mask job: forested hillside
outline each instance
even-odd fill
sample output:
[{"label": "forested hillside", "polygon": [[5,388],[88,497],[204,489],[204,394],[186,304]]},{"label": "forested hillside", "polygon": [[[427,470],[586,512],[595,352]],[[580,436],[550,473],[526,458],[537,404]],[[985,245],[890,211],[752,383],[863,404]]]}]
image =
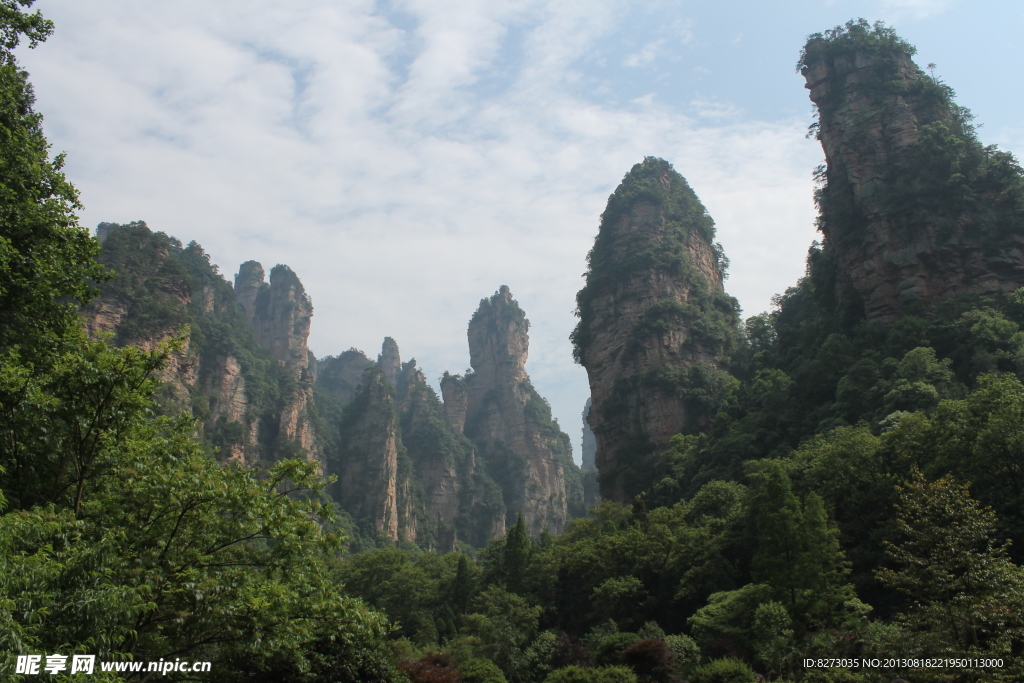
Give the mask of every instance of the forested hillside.
[{"label": "forested hillside", "polygon": [[[817,195],[822,242],[810,248],[806,276],[776,299],[773,310],[742,321],[723,283],[727,261],[702,203],[671,163],[650,156],[632,168],[608,202],[590,258],[573,343],[590,379],[601,501],[584,518],[584,482],[567,440],[525,372],[529,322],[506,286],[483,300],[468,327],[472,372],[442,378],[440,399],[412,360],[402,364],[396,341],[387,337],[376,363],[356,349],[317,361],[306,347],[313,303],[293,271],[246,262],[230,285],[196,243],[184,244],[141,223],[99,226],[103,244],[77,223],[78,196],[49,150],[26,75],[11,53],[20,41],[42,42],[53,26],[21,1],[0,4],[0,661],[2,680],[35,681],[18,656],[93,654],[100,661],[209,661],[211,673],[170,672],[166,680],[261,682],[667,683],[1020,681],[1024,676],[1024,375],[1024,175],[1013,156],[982,145],[950,89],[915,66],[912,47],[884,26],[860,21],[809,37],[799,62],[818,112],[814,130],[826,153]],[[98,670],[93,680],[154,680],[152,675]],[[55,680],[81,679],[58,669]]]}]

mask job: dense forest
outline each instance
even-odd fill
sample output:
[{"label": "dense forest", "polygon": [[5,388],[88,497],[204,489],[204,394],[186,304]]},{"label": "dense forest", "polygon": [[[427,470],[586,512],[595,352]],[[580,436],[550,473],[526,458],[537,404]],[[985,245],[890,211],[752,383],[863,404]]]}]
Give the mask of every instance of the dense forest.
[{"label": "dense forest", "polygon": [[[669,163],[650,156],[631,170],[609,201],[593,251],[573,342],[588,371],[601,360],[602,302],[640,300],[637,282],[685,282],[673,295],[637,310],[612,358],[625,369],[594,396],[602,500],[582,516],[583,482],[544,401],[515,366],[507,399],[565,473],[561,518],[501,477],[499,396],[483,376],[447,378],[452,393],[478,391],[482,408],[466,429],[451,430],[450,407],[417,379],[415,363],[389,376],[386,358],[360,369],[361,385],[314,384],[306,352],[283,360],[264,348],[201,248],[133,224],[111,231],[103,245],[77,222],[78,195],[49,151],[28,79],[11,52],[21,42],[42,43],[54,28],[23,0],[3,0],[0,11],[0,679],[30,681],[37,676],[15,671],[17,655],[94,654],[101,661],[210,661],[211,674],[169,673],[166,679],[250,682],[652,683],[1017,681],[1024,672],[1024,286],[1016,269],[1024,227],[1024,174],[1011,155],[981,144],[951,90],[912,65],[913,48],[884,26],[859,21],[810,37],[799,60],[805,76],[867,62],[854,112],[837,86],[817,93],[816,133],[829,154],[816,191],[823,242],[810,248],[806,276],[775,300],[774,310],[742,321],[721,283],[727,262],[699,199]],[[408,446],[391,449],[396,478],[429,460],[463,471],[482,452],[480,472],[455,503],[451,519],[394,512],[394,533],[354,517],[332,463],[353,461],[352,431],[328,431],[330,417],[371,432],[375,421],[361,417],[376,400]],[[181,360],[197,348],[229,350],[247,379],[248,427],[203,395],[180,390]],[[853,187],[847,168],[864,158],[849,151],[883,125],[893,97],[914,103],[919,135],[881,162],[877,187]],[[892,241],[931,230],[926,271],[866,276],[856,269],[877,256],[874,227],[883,223]],[[529,327],[505,288],[483,302],[475,319],[482,338]],[[173,292],[129,277],[143,257],[174,252],[164,278],[210,294],[181,309]],[[82,314],[102,291],[135,302],[116,332],[85,330]],[[315,448],[280,417],[317,394],[328,396],[301,416],[323,437]],[[676,411],[655,430],[627,417],[664,404]],[[615,233],[629,221],[658,229],[656,244]],[[661,365],[648,361],[675,331],[684,340]],[[271,284],[302,293],[295,273],[275,269]],[[93,680],[153,679],[96,669]],[[842,116],[854,117],[861,128],[834,138]],[[410,478],[410,502],[428,498]],[[968,269],[947,256],[970,252]],[[265,287],[252,305],[271,306]],[[80,680],[61,669],[52,680]],[[266,438],[245,441],[250,426]]]}]

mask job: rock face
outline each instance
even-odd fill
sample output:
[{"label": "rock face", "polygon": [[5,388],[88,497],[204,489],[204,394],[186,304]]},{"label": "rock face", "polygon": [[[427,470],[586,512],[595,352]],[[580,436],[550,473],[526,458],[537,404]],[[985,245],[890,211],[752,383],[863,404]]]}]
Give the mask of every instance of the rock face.
[{"label": "rock face", "polygon": [[464,430],[468,408],[469,392],[464,378],[460,375],[452,375],[446,371],[441,380],[441,391],[444,404],[445,415],[454,429],[461,434]]},{"label": "rock face", "polygon": [[394,390],[378,365],[373,365],[365,370],[359,393],[346,409],[340,431],[341,439],[336,460],[328,462],[329,471],[338,477],[333,490],[335,500],[358,521],[368,524],[373,530],[392,539],[399,539],[398,462],[399,447],[398,424]]},{"label": "rock face", "polygon": [[[134,275],[129,284],[124,278],[103,288],[102,294],[83,310],[86,331],[92,336],[110,332],[118,345],[135,345],[150,352],[175,335],[187,321],[189,308],[193,299],[192,285],[176,270],[175,244],[164,236],[154,235],[142,221],[122,226],[112,223],[100,223],[96,234],[107,246],[116,250],[128,243],[139,243],[136,252],[127,257],[100,259],[117,272],[132,270]],[[187,405],[189,395],[198,378],[199,356],[187,338],[181,350],[173,354],[158,376],[164,383],[164,401],[181,406]]]},{"label": "rock face", "polygon": [[313,314],[312,304],[299,279],[287,265],[277,265],[271,270],[269,285],[263,281],[263,267],[254,260],[241,265],[235,279],[236,302],[249,318],[257,340],[261,346],[283,365],[294,380],[294,386],[284,401],[278,425],[279,434],[303,449],[311,458],[320,456],[312,425],[313,372],[310,368],[310,354],[307,343]]},{"label": "rock face", "polygon": [[335,357],[330,355],[317,361],[317,376],[315,380],[317,387],[337,398],[343,405],[352,400],[365,370],[374,363],[360,351],[352,348]]},{"label": "rock face", "polygon": [[[236,290],[237,301],[244,310],[254,287],[258,290],[253,303],[252,322],[257,341],[275,357],[298,376],[308,367],[308,339],[313,311],[312,303],[295,273],[286,265],[277,265],[272,269],[269,284],[242,279],[242,290]],[[237,283],[245,271],[244,266],[250,266],[249,275],[262,274],[263,270],[260,264],[251,261],[243,265],[236,279]]]},{"label": "rock face", "polygon": [[583,421],[581,447],[581,469],[586,470],[592,470],[596,469],[596,459],[597,443],[596,438],[588,422],[589,416],[592,406],[592,398],[587,398],[582,414]]},{"label": "rock face", "polygon": [[[472,465],[472,446],[449,427],[440,402],[434,390],[428,386],[424,375],[413,360],[403,365],[396,379],[399,399],[398,406],[403,443],[422,495],[419,506],[410,503],[406,509],[414,510],[421,506],[423,521],[408,538],[414,540],[425,532],[433,535],[427,545],[445,551],[453,550],[458,536],[457,527],[460,504],[460,492]],[[385,351],[389,340],[397,353],[397,346],[389,337],[385,342]],[[410,522],[415,521],[415,515],[409,515]]]},{"label": "rock face", "polygon": [[402,364],[399,349],[396,341],[390,337],[385,337],[384,341],[382,345],[382,350],[378,357],[378,365],[380,365],[386,377],[391,384],[396,387],[398,386],[398,378],[402,370]]},{"label": "rock face", "polygon": [[253,260],[241,266],[232,289],[196,242],[188,245],[138,222],[124,225],[103,222],[97,229],[104,245],[100,260],[116,272],[114,279],[101,285],[101,296],[82,311],[89,334],[112,333],[116,344],[152,349],[188,325],[191,331],[180,352],[175,353],[159,376],[164,382],[159,394],[161,409],[169,413],[189,411],[201,421],[200,436],[224,458],[246,464],[274,460],[302,448],[315,457],[319,447],[312,431],[312,370],[306,342],[312,308],[295,274],[281,265],[271,273],[271,283],[265,283],[263,266]]},{"label": "rock face", "polygon": [[255,261],[247,261],[241,265],[234,279],[234,289],[237,302],[251,323],[256,309],[256,300],[260,292],[268,287],[265,281],[265,272],[261,264]]},{"label": "rock face", "polygon": [[727,355],[738,339],[738,304],[723,292],[723,258],[714,238],[713,221],[684,179],[665,161],[649,157],[633,167],[610,198],[589,261],[586,285],[577,296],[580,321],[573,335],[576,358],[587,369],[593,403],[588,420],[597,440],[596,465],[600,472],[600,497],[624,503],[648,486],[654,458],[667,447],[672,435],[705,429],[730,379],[725,369]]},{"label": "rock face", "polygon": [[[491,475],[501,488],[507,511],[506,525],[521,511],[530,534],[539,534],[546,528],[553,533],[561,532],[570,517],[579,515],[582,507],[582,488],[576,467],[572,461],[570,441],[551,418],[550,408],[531,385],[525,369],[528,350],[528,322],[507,286],[502,286],[491,298],[482,300],[469,325],[468,334],[472,372],[465,380],[468,391],[465,431],[488,464]],[[458,415],[460,407],[450,411]]]},{"label": "rock face", "polygon": [[592,399],[588,397],[582,413],[583,422],[581,447],[582,451],[582,459],[581,470],[584,494],[584,507],[587,511],[600,502],[600,494],[596,459],[597,443],[596,438],[588,422],[589,414],[592,407]]},{"label": "rock face", "polygon": [[[336,441],[325,448],[327,471],[345,481],[345,488],[335,487],[336,499],[361,526],[371,544],[375,533],[415,543],[424,548],[448,552],[455,549],[457,539],[482,547],[496,534],[504,534],[505,509],[499,488],[485,471],[477,468],[475,446],[451,424],[442,403],[413,359],[403,365],[395,339],[386,338],[376,364],[370,361],[362,352],[352,349],[335,358],[329,357],[320,362],[317,384],[318,396],[330,395],[330,402],[341,407]],[[394,496],[379,494],[383,471],[391,472],[393,458],[395,474]],[[378,493],[361,497],[355,494],[359,489]],[[389,517],[391,508],[397,511],[393,528]]]},{"label": "rock face", "polygon": [[[209,397],[209,422],[216,424],[220,421],[230,424],[245,425],[250,422],[248,411],[248,403],[242,367],[233,356],[218,356],[211,360],[211,368],[204,374],[203,393]],[[226,455],[229,460],[245,464],[245,444],[243,439],[226,443],[222,448],[222,455]],[[254,443],[257,437],[256,423],[252,422],[250,437]]]},{"label": "rock face", "polygon": [[847,316],[889,322],[908,312],[928,312],[934,305],[959,294],[987,294],[1012,291],[1024,285],[1024,191],[1007,155],[980,146],[962,111],[953,104],[950,89],[924,73],[912,60],[913,49],[887,29],[860,21],[811,37],[804,50],[801,70],[818,113],[817,134],[827,157],[818,198],[826,261],[835,265],[837,294]]}]

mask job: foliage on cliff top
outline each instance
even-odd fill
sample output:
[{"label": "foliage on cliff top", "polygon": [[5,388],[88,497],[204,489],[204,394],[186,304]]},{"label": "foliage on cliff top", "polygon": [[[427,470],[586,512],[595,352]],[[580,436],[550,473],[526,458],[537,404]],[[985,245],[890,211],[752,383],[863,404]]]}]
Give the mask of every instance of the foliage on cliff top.
[{"label": "foliage on cliff top", "polygon": [[[992,252],[1006,249],[1008,235],[1024,232],[1024,176],[1012,155],[981,144],[971,123],[971,112],[954,101],[954,89],[920,70],[909,58],[915,49],[879,22],[871,27],[862,19],[809,38],[797,66],[806,70],[825,61],[836,79],[815,98],[822,126],[828,126],[839,145],[829,158],[828,168],[819,169],[818,176],[823,185],[816,191],[820,229],[828,236],[827,248],[850,249],[861,243],[871,215],[882,212],[896,230],[912,231],[926,224],[938,228],[940,240],[947,241],[963,236],[965,225],[971,225],[969,239],[976,239]],[[884,131],[883,117],[908,107],[914,118],[918,136],[906,149],[888,149],[889,158],[877,157],[878,131]],[[882,182],[872,189],[870,200],[856,198],[846,165],[854,158],[878,158]],[[840,120],[834,119],[838,106],[855,101]],[[866,63],[852,61],[853,54],[870,56]],[[855,70],[857,78],[840,78]]]},{"label": "foliage on cliff top", "polygon": [[503,324],[512,323],[518,326],[524,326],[527,331],[529,330],[529,322],[524,312],[512,295],[507,285],[503,285],[491,297],[481,299],[478,309],[474,313],[470,320],[470,326],[487,319],[491,324]]},{"label": "foliage on cliff top", "polygon": [[[593,297],[612,288],[621,280],[636,272],[655,269],[664,269],[671,273],[693,275],[686,246],[691,235],[695,234],[711,247],[715,236],[714,223],[699,199],[683,177],[666,160],[646,156],[643,162],[634,165],[610,197],[601,219],[599,233],[587,258],[588,266],[586,285],[577,296],[579,311],[586,312]],[[650,203],[662,214],[664,230],[631,233],[628,237],[619,232],[617,224],[640,203]],[[716,252],[719,269],[724,271],[720,247]],[[709,283],[695,284],[709,290]]]},{"label": "foliage on cliff top", "polygon": [[[690,289],[690,302],[695,308],[690,312],[699,317],[705,314],[715,317],[718,311],[725,311],[724,327],[732,327],[736,321],[734,301],[715,286],[691,263],[689,247],[694,235],[710,249],[714,266],[724,278],[728,262],[719,244],[713,242],[715,233],[713,220],[686,181],[667,161],[647,156],[643,162],[635,165],[610,197],[593,247],[589,253],[585,286],[578,292],[576,314],[580,320],[571,337],[576,359],[580,361],[590,340],[590,326],[595,314],[593,303],[598,296],[611,292],[635,275],[647,272],[663,272],[687,278]],[[619,224],[639,203],[649,203],[659,212],[658,224],[651,230],[636,230],[627,234],[620,233]]]},{"label": "foliage on cliff top", "polygon": [[916,47],[898,36],[895,31],[879,20],[872,24],[860,18],[828,30],[810,35],[802,50],[796,67],[798,72],[805,68],[812,68],[819,62],[858,52],[868,52],[886,56],[893,56],[901,54],[912,56],[917,53]]}]

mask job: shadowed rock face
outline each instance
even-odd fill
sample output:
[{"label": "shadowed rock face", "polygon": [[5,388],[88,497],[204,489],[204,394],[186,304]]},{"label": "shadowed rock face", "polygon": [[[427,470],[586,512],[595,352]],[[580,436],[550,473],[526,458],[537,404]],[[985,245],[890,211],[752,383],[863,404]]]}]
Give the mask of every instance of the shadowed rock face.
[{"label": "shadowed rock face", "polygon": [[[582,509],[582,489],[577,475],[567,487],[567,470],[575,467],[571,460],[571,446],[568,438],[551,419],[549,406],[531,386],[525,368],[528,350],[528,321],[505,285],[492,298],[482,300],[469,325],[468,334],[472,372],[465,380],[468,396],[464,432],[477,445],[495,481],[501,487],[509,519],[514,520],[520,511],[531,534],[540,534],[545,528],[554,533],[562,531],[570,515],[570,507]],[[453,380],[449,380],[452,396],[456,396]],[[461,409],[453,408],[452,413],[458,414]]]},{"label": "shadowed rock face", "polygon": [[836,270],[836,293],[848,316],[891,322],[907,312],[926,312],[936,304],[959,294],[986,294],[1012,291],[1024,285],[1024,198],[1019,177],[1003,154],[983,149],[952,99],[950,90],[924,73],[911,59],[912,48],[896,38],[863,25],[848,24],[846,31],[811,38],[804,50],[802,73],[818,113],[818,138],[827,157],[818,196],[824,253]]},{"label": "shadowed rock face", "polygon": [[[398,409],[404,446],[415,471],[415,479],[422,489],[422,501],[427,523],[436,529],[436,548],[445,551],[453,550],[456,537],[456,521],[459,511],[459,493],[464,484],[465,474],[469,465],[466,461],[472,447],[460,448],[465,442],[447,423],[441,404],[434,390],[428,386],[424,375],[413,360],[403,365],[398,376]],[[407,534],[408,540],[415,540],[416,533]],[[409,515],[410,521],[415,521],[414,515]]]},{"label": "shadowed rock face", "polygon": [[317,387],[329,393],[337,398],[344,404],[352,400],[365,370],[374,363],[361,352],[354,348],[346,351],[336,357],[329,356],[318,361]]},{"label": "shadowed rock face", "polygon": [[583,421],[581,448],[582,452],[581,470],[591,470],[596,469],[596,456],[597,444],[596,439],[588,421],[590,412],[592,407],[592,399],[588,397],[582,413]]},{"label": "shadowed rock face", "polygon": [[336,501],[357,520],[362,520],[371,525],[373,529],[393,539],[398,539],[399,528],[398,483],[398,418],[396,413],[394,391],[379,366],[373,365],[365,370],[359,392],[346,409],[341,430],[341,441],[337,461],[329,463],[331,471],[339,477],[334,487]]},{"label": "shadowed rock face", "polygon": [[738,308],[735,301],[724,294],[720,247],[713,244],[714,224],[685,180],[665,161],[649,157],[630,171],[610,199],[591,255],[586,285],[577,297],[580,321],[573,335],[576,357],[587,370],[593,403],[588,419],[597,441],[595,463],[600,473],[600,498],[625,502],[647,487],[654,459],[677,433],[699,431],[707,426],[729,380],[723,369],[726,356],[738,338]]}]

